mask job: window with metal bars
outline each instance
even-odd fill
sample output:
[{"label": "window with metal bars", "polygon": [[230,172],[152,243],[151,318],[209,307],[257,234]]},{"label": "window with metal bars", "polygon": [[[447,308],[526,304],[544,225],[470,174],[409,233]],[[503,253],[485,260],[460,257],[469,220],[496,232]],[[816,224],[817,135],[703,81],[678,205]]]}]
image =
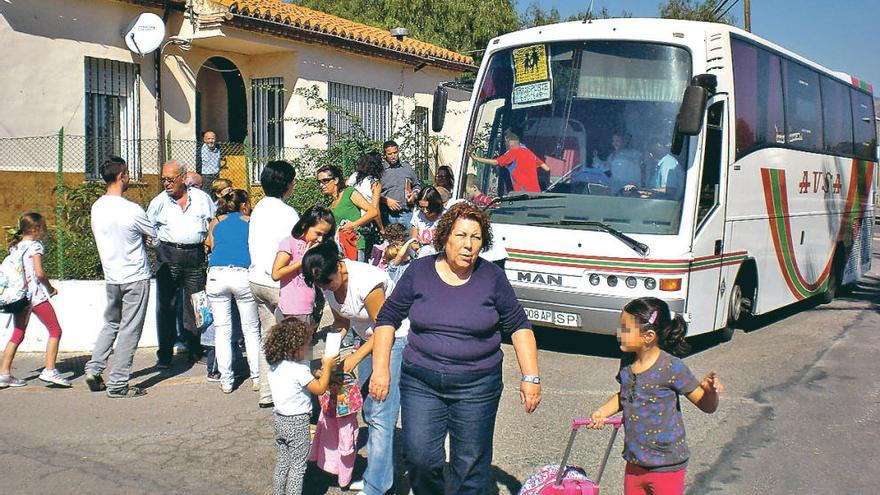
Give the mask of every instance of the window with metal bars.
[{"label": "window with metal bars", "polygon": [[391,135],[391,109],[392,93],[389,91],[330,82],[328,82],[328,101],[332,108],[328,116],[329,132],[329,143],[331,147],[346,139],[369,139],[377,141],[383,141]]},{"label": "window with metal bars", "polygon": [[100,166],[109,155],[116,155],[125,159],[129,169],[129,173],[133,180],[139,180],[141,176],[141,163],[139,93],[140,83],[139,66],[135,64],[112,60],[85,57],[84,64],[85,118],[85,174],[88,179],[100,179]]},{"label": "window with metal bars", "polygon": [[272,77],[268,78],[255,78],[251,80],[251,100],[252,106],[251,119],[253,155],[252,171],[251,175],[253,182],[257,182],[263,168],[267,162],[283,157],[284,139],[284,106],[284,82],[282,77]]}]

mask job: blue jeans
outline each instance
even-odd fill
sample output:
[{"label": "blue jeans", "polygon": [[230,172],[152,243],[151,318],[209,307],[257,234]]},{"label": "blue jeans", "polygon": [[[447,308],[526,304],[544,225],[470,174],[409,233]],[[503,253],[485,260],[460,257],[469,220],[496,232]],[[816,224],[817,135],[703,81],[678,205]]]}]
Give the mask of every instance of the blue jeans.
[{"label": "blue jeans", "polygon": [[[402,366],[400,384],[404,458],[408,468],[412,490],[415,495],[432,495],[446,493],[459,495],[487,493],[487,487],[491,481],[491,465],[493,450],[493,438],[496,416],[503,386],[501,368],[481,373],[467,374],[442,373],[404,362]],[[450,439],[450,481],[445,480],[443,472],[446,456],[444,442],[448,432]]]},{"label": "blue jeans", "polygon": [[404,204],[404,209],[398,212],[392,212],[383,209],[382,215],[384,225],[388,225],[392,223],[397,223],[402,224],[406,227],[408,234],[411,227],[413,212],[407,209]]},{"label": "blue jeans", "polygon": [[[365,396],[363,408],[363,417],[368,426],[368,439],[367,443],[368,463],[363,476],[364,492],[370,495],[384,495],[394,485],[394,459],[393,450],[395,429],[400,408],[400,373],[403,350],[407,342],[407,337],[396,338],[392,348],[390,360],[390,383],[387,398],[382,402],[376,402],[370,396]],[[369,377],[372,373],[372,355],[365,358],[358,366],[358,375],[365,390],[368,389]]]}]

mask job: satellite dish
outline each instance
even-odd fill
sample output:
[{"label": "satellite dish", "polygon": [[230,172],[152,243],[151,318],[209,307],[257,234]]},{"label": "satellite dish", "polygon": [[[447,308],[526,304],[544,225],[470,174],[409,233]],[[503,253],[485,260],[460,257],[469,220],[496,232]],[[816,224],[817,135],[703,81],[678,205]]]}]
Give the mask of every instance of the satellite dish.
[{"label": "satellite dish", "polygon": [[153,13],[142,13],[133,19],[123,33],[124,39],[127,46],[131,51],[137,53],[142,56],[152,52],[159,48],[165,36],[165,27],[161,18],[157,15]]}]

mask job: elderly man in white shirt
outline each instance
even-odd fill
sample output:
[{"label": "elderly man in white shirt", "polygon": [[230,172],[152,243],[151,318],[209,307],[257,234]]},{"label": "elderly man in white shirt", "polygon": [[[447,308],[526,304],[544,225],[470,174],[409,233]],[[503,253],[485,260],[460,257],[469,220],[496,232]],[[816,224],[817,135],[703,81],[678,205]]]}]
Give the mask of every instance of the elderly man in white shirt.
[{"label": "elderly man in white shirt", "polygon": [[[142,333],[149,298],[151,273],[145,243],[156,236],[156,231],[141,206],[122,197],[129,184],[128,167],[122,158],[111,156],[101,165],[101,175],[107,185],[107,192],[93,204],[91,211],[91,226],[103,268],[107,298],[107,306],[104,313],[105,323],[98,336],[91,359],[85,366],[85,379],[90,390],[96,392],[106,389],[109,397],[116,398],[134,398],[146,394],[143,390],[128,385],[134,355]],[[112,352],[113,363],[106,386],[102,376]]]},{"label": "elderly man in white shirt", "polygon": [[[276,323],[274,315],[278,304],[280,287],[279,282],[273,280],[271,276],[272,269],[281,241],[290,236],[294,225],[298,222],[299,216],[295,209],[285,203],[292,193],[296,174],[293,166],[285,161],[269,161],[263,170],[260,179],[265,195],[253,209],[250,216],[248,244],[251,263],[249,270],[249,280],[252,293],[257,302],[261,328],[261,341],[268,334],[269,328]],[[263,408],[272,407],[273,403],[269,380],[260,380],[259,406]],[[260,376],[268,376],[268,365],[261,345],[260,354]]]},{"label": "elderly man in white shirt", "polygon": [[191,299],[191,295],[206,288],[206,253],[204,244],[210,222],[214,218],[216,206],[208,194],[194,187],[188,187],[183,180],[187,169],[177,162],[170,161],[163,165],[161,178],[164,190],[151,201],[146,212],[157,231],[158,244],[157,253],[158,268],[156,273],[157,297],[158,368],[166,369],[170,366],[176,334],[177,296],[182,289],[184,329],[191,360],[196,361],[201,357],[201,347]]}]

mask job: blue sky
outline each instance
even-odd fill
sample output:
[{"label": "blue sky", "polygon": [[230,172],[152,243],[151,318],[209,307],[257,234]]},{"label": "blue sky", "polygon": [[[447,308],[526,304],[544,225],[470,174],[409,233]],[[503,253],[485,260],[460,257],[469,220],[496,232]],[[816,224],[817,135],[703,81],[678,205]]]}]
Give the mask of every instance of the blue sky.
[{"label": "blue sky", "polygon": [[[876,94],[880,93],[880,37],[877,32],[880,25],[880,0],[751,0],[752,32],[831,69],[846,72],[874,85]],[[623,9],[631,12],[634,17],[656,17],[662,0],[594,0],[594,13],[606,6],[612,15],[618,15]],[[543,9],[557,8],[563,17],[585,9],[589,6],[590,0],[536,0]],[[730,12],[738,19],[738,26],[743,27],[743,0],[739,1]],[[530,0],[518,0],[517,5],[521,12],[529,5]]]}]

